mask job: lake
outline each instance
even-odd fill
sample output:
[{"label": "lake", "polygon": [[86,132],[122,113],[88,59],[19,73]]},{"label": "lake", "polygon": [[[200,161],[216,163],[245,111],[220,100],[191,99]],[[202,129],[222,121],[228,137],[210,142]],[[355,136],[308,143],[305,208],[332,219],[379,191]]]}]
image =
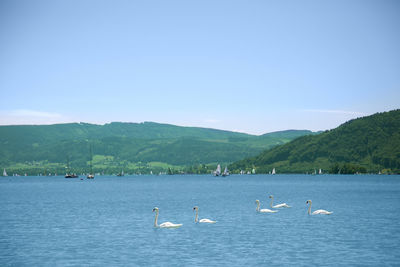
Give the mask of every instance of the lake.
[{"label": "lake", "polygon": [[[367,175],[233,175],[223,178],[206,175],[159,176],[96,176],[94,180],[66,179],[62,177],[0,177],[0,266],[222,266],[285,266],[368,265],[373,266],[396,265],[400,264],[400,176]],[[274,195],[274,204],[285,202],[292,206],[272,214],[256,213],[255,199],[261,200],[261,208],[269,208],[269,194]],[[184,224],[180,229],[159,229],[153,227],[155,214],[151,209],[159,207],[159,223],[167,221]],[[324,209],[335,212],[331,215],[307,215],[307,199],[313,200],[312,210]],[[194,205],[199,206],[199,217],[217,220],[216,224],[194,224]]]}]

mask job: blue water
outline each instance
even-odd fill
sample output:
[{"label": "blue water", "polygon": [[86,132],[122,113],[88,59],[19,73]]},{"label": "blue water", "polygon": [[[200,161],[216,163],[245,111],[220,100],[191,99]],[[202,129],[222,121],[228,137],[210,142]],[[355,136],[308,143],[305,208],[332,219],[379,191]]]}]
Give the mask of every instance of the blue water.
[{"label": "blue water", "polygon": [[[212,266],[218,265],[233,266],[278,265],[311,266],[365,265],[376,266],[400,264],[400,177],[364,175],[358,176],[334,176],[278,175],[232,176],[225,178],[186,175],[188,176],[146,176],[116,177],[98,176],[93,180],[66,179],[62,177],[9,177],[0,179],[0,266],[7,266],[177,266]],[[263,208],[269,206],[268,194],[274,194],[276,204],[286,202],[294,207],[272,214],[256,214],[254,200],[259,199]],[[159,223],[167,221],[184,224],[180,229],[153,229],[154,215],[152,209],[156,206],[160,208]],[[328,216],[308,216],[306,202],[309,198],[313,201],[313,209],[324,209],[335,212]],[[217,220],[217,224],[209,225],[195,224],[193,208],[196,204],[200,208],[199,217]]]}]

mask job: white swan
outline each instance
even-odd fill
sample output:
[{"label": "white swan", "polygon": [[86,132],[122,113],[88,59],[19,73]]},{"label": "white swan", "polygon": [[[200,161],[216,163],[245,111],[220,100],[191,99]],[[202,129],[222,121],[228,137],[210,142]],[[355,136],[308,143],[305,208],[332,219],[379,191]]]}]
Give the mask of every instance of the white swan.
[{"label": "white swan", "polygon": [[165,222],[159,225],[157,224],[159,212],[159,210],[156,206],[154,209],[153,207],[153,212],[156,211],[156,214],[154,223],[154,227],[161,228],[178,228],[182,226],[182,224],[176,224],[169,222]]},{"label": "white swan", "polygon": [[319,215],[317,214],[325,215],[329,215],[333,213],[334,212],[331,212],[321,209],[315,211],[311,213],[312,200],[308,200],[307,199],[306,204],[309,204],[308,213],[310,215]]},{"label": "white swan", "polygon": [[212,224],[217,222],[209,219],[202,219],[198,220],[198,212],[199,208],[196,206],[192,209],[196,211],[195,220],[196,223],[208,223]]},{"label": "white swan", "polygon": [[273,195],[270,195],[269,198],[271,198],[271,202],[270,204],[271,208],[289,208],[292,206],[290,206],[285,203],[277,204],[278,205],[273,205]]},{"label": "white swan", "polygon": [[257,205],[256,211],[262,213],[275,213],[279,211],[275,210],[265,209],[260,209],[260,201],[258,200],[255,201]]}]

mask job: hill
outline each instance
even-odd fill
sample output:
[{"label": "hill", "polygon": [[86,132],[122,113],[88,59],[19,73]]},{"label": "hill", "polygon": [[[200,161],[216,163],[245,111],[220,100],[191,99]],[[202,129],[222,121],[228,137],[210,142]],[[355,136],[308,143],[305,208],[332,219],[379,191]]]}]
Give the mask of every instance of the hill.
[{"label": "hill", "polygon": [[9,173],[64,173],[67,158],[76,172],[87,172],[88,161],[90,160],[89,147],[92,146],[94,157],[94,168],[96,172],[115,173],[122,169],[126,172],[154,172],[165,171],[169,168],[183,170],[190,166],[191,170],[196,166],[196,172],[209,172],[209,168],[214,167],[217,163],[228,164],[243,158],[253,156],[268,148],[285,143],[299,136],[313,133],[306,130],[294,130],[270,133],[260,136],[213,129],[193,127],[184,127],[150,122],[138,123],[126,123],[114,122],[109,124],[99,125],[84,123],[78,123],[47,125],[30,125],[0,126],[0,167],[7,168]]},{"label": "hill", "polygon": [[254,157],[249,158],[233,163],[230,167],[231,170],[248,170],[255,168],[258,173],[268,173],[274,168],[281,173],[311,173],[321,168],[324,172],[337,173],[355,173],[372,172],[376,173],[380,171],[391,173],[400,173],[400,110],[394,110],[389,112],[378,113],[373,115],[348,121],[337,128],[314,136],[309,135],[300,137],[286,144],[269,149]]}]

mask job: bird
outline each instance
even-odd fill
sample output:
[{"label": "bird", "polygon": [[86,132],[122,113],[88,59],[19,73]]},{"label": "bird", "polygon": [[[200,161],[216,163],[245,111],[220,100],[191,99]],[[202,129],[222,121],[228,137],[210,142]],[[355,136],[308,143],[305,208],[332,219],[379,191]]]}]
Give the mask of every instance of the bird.
[{"label": "bird", "polygon": [[292,207],[290,206],[285,203],[277,204],[278,205],[273,205],[273,197],[274,199],[273,195],[270,195],[269,198],[271,199],[271,203],[270,204],[271,208],[288,208]]},{"label": "bird", "polygon": [[255,201],[257,205],[256,210],[257,212],[264,213],[275,213],[279,211],[275,210],[265,209],[260,209],[260,202],[261,201],[257,200]]},{"label": "bird", "polygon": [[307,199],[306,204],[309,204],[308,213],[310,215],[320,215],[318,214],[325,215],[329,215],[333,213],[334,212],[331,212],[321,209],[315,211],[311,213],[312,200],[308,200]]},{"label": "bird", "polygon": [[195,220],[196,223],[208,223],[212,224],[217,222],[209,219],[202,219],[198,220],[198,213],[199,209],[198,206],[196,206],[192,209],[196,211]]},{"label": "bird", "polygon": [[154,227],[159,228],[178,228],[182,226],[182,224],[176,224],[169,222],[165,222],[159,225],[157,224],[159,212],[159,208],[158,207],[154,207],[153,209],[153,213],[155,210],[156,214],[154,223]]}]

